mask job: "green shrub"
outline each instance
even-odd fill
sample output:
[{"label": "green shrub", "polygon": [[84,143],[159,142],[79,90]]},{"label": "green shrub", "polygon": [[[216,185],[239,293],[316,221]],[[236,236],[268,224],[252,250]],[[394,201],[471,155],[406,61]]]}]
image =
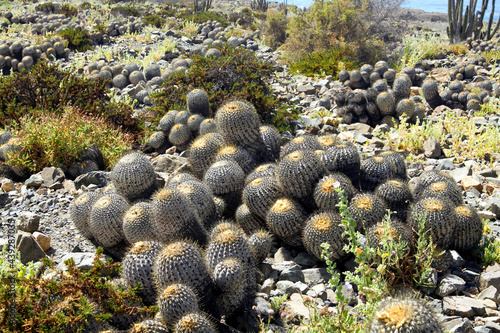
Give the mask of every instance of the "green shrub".
[{"label": "green shrub", "polygon": [[[110,320],[113,315],[132,313],[151,316],[158,311],[157,307],[143,307],[129,304],[139,304],[140,298],[136,295],[137,287],[126,291],[122,288],[115,288],[105,276],[107,271],[115,273],[121,269],[118,263],[102,262],[102,248],[97,250],[93,268],[86,272],[76,268],[73,259],[66,261],[67,272],[58,272],[54,278],[40,278],[37,273],[37,268],[32,263],[26,266],[20,263],[18,250],[14,249],[14,254],[17,258],[12,264],[5,248],[0,257],[0,277],[3,282],[0,286],[0,325],[4,333],[19,332],[83,332],[92,322],[102,323]],[[15,304],[12,304],[13,296],[10,281],[14,280],[15,292]],[[55,263],[45,258],[44,263],[50,268],[55,268]],[[12,310],[15,310],[16,317],[10,316]]]},{"label": "green shrub", "polygon": [[66,3],[63,3],[61,7],[60,13],[64,14],[69,17],[72,17],[77,15],[78,14],[78,10],[77,8]]},{"label": "green shrub", "polygon": [[223,57],[217,58],[213,57],[207,58],[197,55],[192,56],[193,64],[187,74],[178,72],[171,76],[168,81],[163,84],[161,91],[150,95],[155,105],[154,109],[160,117],[169,110],[179,108],[186,108],[186,94],[196,88],[203,89],[208,93],[212,115],[223,102],[233,98],[238,98],[250,101],[256,108],[261,118],[265,122],[272,123],[276,116],[296,118],[296,112],[284,106],[279,111],[279,104],[265,80],[275,74],[272,66],[257,59],[254,53],[248,50],[225,46],[219,49]]},{"label": "green shrub", "polygon": [[189,21],[192,21],[199,24],[203,23],[209,20],[214,21],[220,22],[223,26],[223,27],[227,27],[229,24],[227,20],[223,15],[222,13],[215,12],[209,11],[206,11],[202,12],[197,12],[192,14],[186,13],[182,13],[177,16],[179,17]]},{"label": "green shrub", "polygon": [[120,6],[115,6],[111,8],[111,14],[112,14],[116,16],[120,15],[120,14],[124,16],[131,16],[138,17],[141,15],[139,9],[133,5],[124,5],[126,6],[118,5]]},{"label": "green shrub", "polygon": [[47,2],[40,4],[35,7],[37,11],[41,11],[47,13],[55,13],[56,9],[55,4],[51,2]]},{"label": "green shrub", "polygon": [[79,8],[83,10],[87,10],[92,8],[92,4],[86,1],[84,2],[82,2],[79,6]]},{"label": "green shrub", "polygon": [[86,115],[102,117],[110,124],[127,132],[140,134],[142,131],[137,120],[132,118],[132,109],[128,104],[112,102],[104,81],[92,80],[78,77],[68,71],[63,71],[53,64],[44,61],[40,61],[29,70],[7,76],[0,77],[0,127],[4,127],[15,121],[19,122],[20,118],[26,114],[39,115],[45,112],[61,113],[65,106],[70,106]]},{"label": "green shrub", "polygon": [[228,20],[231,22],[236,23],[242,26],[249,27],[254,21],[254,17],[251,11],[247,6],[240,11],[231,11],[228,15]]},{"label": "green shrub", "polygon": [[74,50],[82,52],[89,50],[93,50],[90,37],[86,30],[80,30],[69,27],[57,33],[67,41],[67,46],[70,50]]},{"label": "green shrub", "polygon": [[165,25],[166,21],[165,19],[155,14],[151,14],[153,15],[148,15],[143,18],[143,22],[146,24],[151,25],[157,28],[160,28]]},{"label": "green shrub", "polygon": [[351,60],[354,56],[353,51],[347,47],[331,49],[323,51],[319,51],[308,54],[304,56],[297,61],[290,64],[290,70],[293,72],[297,71],[301,74],[309,76],[318,75],[331,75],[336,78],[339,72],[344,69],[351,70],[359,66],[357,62]]},{"label": "green shrub", "polygon": [[266,37],[265,40],[267,45],[274,49],[283,44],[286,40],[286,35],[287,23],[286,18],[283,12],[269,11],[267,15],[267,19],[265,22],[263,31]]},{"label": "green shrub", "polygon": [[20,121],[21,127],[14,124],[13,135],[22,139],[23,150],[9,158],[9,164],[28,168],[31,172],[36,173],[46,167],[68,167],[72,165],[80,158],[83,151],[95,144],[99,147],[103,155],[106,166],[111,166],[123,155],[124,151],[129,150],[131,145],[130,136],[126,135],[119,130],[112,127],[101,118],[86,116],[68,107],[62,115],[48,114],[41,117],[24,116]]}]

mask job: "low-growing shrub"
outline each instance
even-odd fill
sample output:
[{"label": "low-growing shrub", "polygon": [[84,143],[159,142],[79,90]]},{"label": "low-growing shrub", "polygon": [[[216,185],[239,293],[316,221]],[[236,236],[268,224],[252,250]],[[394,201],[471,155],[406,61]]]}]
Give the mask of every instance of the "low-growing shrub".
[{"label": "low-growing shrub", "polygon": [[101,118],[86,116],[68,107],[62,115],[49,114],[39,117],[24,116],[21,120],[19,126],[14,125],[13,134],[21,139],[23,148],[18,154],[9,157],[9,164],[24,167],[33,173],[40,171],[44,168],[52,166],[59,167],[68,167],[74,164],[81,156],[82,152],[93,145],[97,145],[103,154],[105,165],[112,166],[122,156],[125,151],[129,150],[132,142],[130,136],[123,133],[119,130],[110,126]]},{"label": "low-growing shrub", "polygon": [[344,69],[351,70],[359,66],[357,62],[351,60],[355,56],[351,48],[347,47],[339,47],[337,48],[310,53],[304,56],[297,61],[290,64],[290,68],[291,72],[297,72],[301,74],[309,76],[318,75],[331,75],[336,78],[339,72]]},{"label": "low-growing shrub", "polygon": [[67,41],[67,46],[70,50],[74,50],[82,52],[89,50],[93,50],[90,37],[86,30],[81,30],[69,27],[57,33]]},{"label": "low-growing shrub", "polygon": [[82,2],[79,6],[79,8],[83,10],[87,10],[92,8],[92,4],[90,2],[84,1],[86,2]]},{"label": "low-growing shrub", "polygon": [[7,76],[0,77],[0,127],[4,127],[15,121],[19,122],[20,118],[26,114],[37,115],[47,112],[58,113],[62,112],[64,106],[71,106],[83,114],[102,117],[110,124],[127,132],[140,134],[141,130],[137,119],[132,118],[132,109],[128,104],[112,102],[104,81],[92,80],[78,77],[68,71],[63,71],[53,64],[44,61],[40,61],[29,70]]},{"label": "low-growing shrub", "polygon": [[[266,79],[271,77],[274,73],[274,69],[270,64],[260,61],[253,52],[244,49],[225,46],[219,49],[222,55],[220,58],[212,57],[206,58],[199,55],[192,56],[193,64],[187,73],[179,72],[175,73],[162,86],[160,91],[151,95],[153,101],[155,105],[154,109],[161,116],[169,110],[179,108],[186,108],[186,94],[196,88],[203,89],[208,93],[212,115],[223,102],[233,98],[238,98],[247,100],[253,104],[264,122],[272,123],[275,116],[282,114],[278,110],[279,105],[278,101],[273,95],[271,89],[266,83]],[[288,110],[282,113],[292,118],[296,117],[293,111],[289,115]]]},{"label": "low-growing shrub", "polygon": [[50,2],[46,2],[36,6],[35,8],[37,11],[41,11],[48,14],[57,12],[56,11],[56,7],[54,3]]},{"label": "low-growing shrub", "polygon": [[72,17],[77,15],[78,13],[78,9],[70,4],[64,3],[61,7],[60,13],[64,14],[69,17]]},{"label": "low-growing shrub", "polygon": [[266,45],[272,48],[276,48],[283,44],[286,40],[286,35],[287,23],[286,18],[283,12],[269,11],[267,15],[267,18],[264,24],[263,33],[264,31]]},{"label": "low-growing shrub", "polygon": [[165,19],[155,14],[151,14],[153,15],[148,15],[143,18],[143,22],[146,24],[151,25],[157,28],[161,28],[162,27],[165,25],[166,21]]},{"label": "low-growing shrub", "polygon": [[115,6],[111,8],[111,14],[115,15],[116,16],[120,15],[127,16],[139,17],[140,16],[140,12],[138,8],[133,5],[118,5],[120,6]]},{"label": "low-growing shrub", "polygon": [[186,12],[179,14],[178,17],[195,22],[200,24],[205,22],[209,20],[214,21],[220,22],[223,26],[223,27],[227,27],[229,24],[225,16],[221,13],[209,11],[205,11],[203,12],[196,12],[191,14]]}]

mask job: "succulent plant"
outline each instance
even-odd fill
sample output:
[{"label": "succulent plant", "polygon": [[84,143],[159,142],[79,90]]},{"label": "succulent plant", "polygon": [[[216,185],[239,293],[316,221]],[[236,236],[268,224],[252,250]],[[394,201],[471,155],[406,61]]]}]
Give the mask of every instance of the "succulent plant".
[{"label": "succulent plant", "polygon": [[321,244],[325,243],[329,243],[329,252],[331,256],[331,260],[335,262],[344,258],[345,254],[343,248],[346,243],[346,239],[342,236],[344,229],[341,223],[342,219],[339,214],[331,212],[320,212],[309,217],[305,224],[303,231],[303,243],[308,253],[323,261],[322,255],[323,251]]},{"label": "succulent plant", "polygon": [[248,241],[250,245],[251,250],[253,251],[256,263],[259,264],[264,261],[268,255],[271,249],[273,240],[272,234],[266,230],[262,229],[254,233],[250,236]]},{"label": "succulent plant", "polygon": [[193,175],[187,172],[181,172],[170,178],[169,178],[167,183],[166,183],[165,187],[173,188],[174,189],[179,185],[185,182],[190,181],[198,181],[200,180]]},{"label": "succulent plant", "polygon": [[263,220],[259,217],[251,212],[250,211],[245,203],[242,203],[237,209],[235,214],[235,218],[238,225],[244,230],[247,235],[249,235],[263,227],[265,224]]},{"label": "succulent plant", "polygon": [[165,323],[170,327],[172,327],[185,315],[189,313],[199,311],[198,297],[191,287],[181,283],[174,283],[169,285],[161,291],[159,293],[157,304],[159,309],[158,316]]},{"label": "succulent plant", "polygon": [[308,215],[304,208],[300,204],[293,200],[285,197],[282,197],[275,201],[269,210],[266,217],[266,222],[269,229],[281,239],[288,244],[294,247],[298,247],[302,246],[302,230]]},{"label": "succulent plant", "polygon": [[192,134],[187,125],[181,123],[177,123],[171,128],[170,132],[169,137],[168,136],[170,142],[175,146],[179,147],[180,150],[185,150],[188,146],[193,137],[192,138]]},{"label": "succulent plant", "polygon": [[70,218],[72,222],[82,236],[89,240],[93,242],[94,241],[94,237],[90,228],[90,215],[91,209],[93,205],[99,198],[99,194],[95,192],[86,192],[76,198],[72,203],[69,208]]},{"label": "succulent plant", "polygon": [[357,230],[366,230],[372,226],[383,220],[386,212],[385,210],[386,208],[384,203],[378,196],[368,193],[363,193],[355,196],[352,200],[349,205],[349,211],[352,217],[356,222]]},{"label": "succulent plant", "polygon": [[132,333],[169,333],[170,331],[167,327],[160,322],[159,322],[155,320],[148,319],[138,323],[134,324],[132,328],[127,332]]},{"label": "succulent plant", "polygon": [[401,100],[408,99],[410,96],[411,91],[412,81],[408,75],[404,74],[399,74],[394,81],[393,86],[393,90],[392,90],[395,100],[395,104],[398,105]]},{"label": "succulent plant", "polygon": [[453,257],[450,251],[451,250],[444,250],[437,246],[435,250],[436,254],[432,257],[431,269],[432,268],[439,272],[443,272],[447,270],[451,265],[453,260]]},{"label": "succulent plant", "polygon": [[358,150],[353,144],[347,141],[342,142],[337,144],[327,150],[325,157],[327,162],[324,162],[325,166],[327,172],[339,172],[343,173],[350,178],[352,183],[357,188],[359,180],[359,175],[361,160]]},{"label": "succulent plant", "polygon": [[139,199],[148,198],[156,189],[156,175],[153,166],[147,157],[142,154],[133,152],[128,154],[123,157],[116,163],[111,172],[111,179],[117,193],[132,201]]},{"label": "succulent plant", "polygon": [[213,323],[209,320],[207,316],[201,312],[191,313],[186,315],[180,319],[177,323],[174,328],[174,333],[216,333],[217,331]]},{"label": "succulent plant", "polygon": [[457,222],[452,240],[452,244],[451,248],[463,253],[464,253],[473,249],[478,245],[481,239],[483,230],[481,220],[475,209],[469,206],[462,205],[455,207],[455,212],[457,216]]},{"label": "succulent plant", "polygon": [[321,145],[318,141],[317,137],[310,135],[302,135],[304,136],[299,136],[291,140],[282,147],[281,152],[281,160],[287,155],[297,150],[309,150],[313,151],[322,149]]},{"label": "succulent plant", "polygon": [[153,241],[142,241],[134,244],[132,248],[128,251],[123,260],[122,263],[121,279],[127,287],[131,288],[140,283],[139,295],[141,296],[144,303],[150,305],[156,303],[156,299],[157,293],[152,273],[155,259],[162,247],[160,243]]},{"label": "succulent plant", "polygon": [[100,197],[92,206],[89,219],[90,230],[97,241],[105,248],[111,248],[119,244],[125,240],[122,226],[123,222],[123,217],[129,206],[128,201],[120,195],[111,193]]},{"label": "succulent plant", "polygon": [[176,187],[177,190],[187,197],[192,206],[196,211],[202,223],[206,230],[210,230],[213,225],[216,221],[218,217],[216,206],[213,199],[212,195],[208,187],[203,183],[199,181],[193,180],[183,182]]},{"label": "succulent plant", "polygon": [[397,152],[391,150],[387,150],[380,153],[378,155],[389,160],[393,163],[395,175],[402,180],[407,180],[408,176],[407,175],[407,171],[406,167],[405,160],[401,154]]},{"label": "succulent plant", "polygon": [[159,149],[165,142],[166,138],[165,134],[161,131],[157,131],[152,134],[151,135],[148,140],[149,145],[153,148],[155,149]]},{"label": "succulent plant", "polygon": [[206,118],[210,117],[210,108],[208,96],[204,90],[200,89],[194,89],[188,93],[186,97],[187,107],[188,111],[192,114],[198,114]]},{"label": "succulent plant", "polygon": [[394,97],[390,91],[386,91],[388,92],[382,92],[377,96],[376,103],[382,117],[394,115],[396,108]]},{"label": "succulent plant", "polygon": [[193,136],[196,136],[199,132],[200,125],[203,121],[205,118],[202,116],[198,114],[194,114],[189,117],[186,125],[187,125],[190,130],[193,134]]},{"label": "succulent plant", "polygon": [[171,129],[175,124],[175,118],[179,111],[173,110],[172,110],[168,112],[160,119],[158,127],[162,131],[166,134],[169,134]]},{"label": "succulent plant", "polygon": [[217,126],[214,119],[210,118],[207,118],[200,123],[199,129],[199,133],[200,135],[204,135],[208,133],[217,132]]},{"label": "succulent plant", "polygon": [[248,174],[245,180],[245,185],[258,178],[264,177],[267,176],[274,176],[277,165],[276,163],[266,163],[260,165],[253,170],[250,174]]},{"label": "succulent plant", "polygon": [[341,173],[331,173],[320,180],[317,184],[314,191],[314,199],[319,209],[324,210],[339,210],[336,206],[340,202],[336,189],[338,187],[344,191],[344,195],[349,202],[354,195],[355,190],[349,178]]},{"label": "succulent plant", "polygon": [[220,261],[215,267],[213,271],[213,279],[217,290],[222,291],[229,291],[233,289],[236,285],[241,284],[245,273],[244,268],[240,260],[234,257],[230,257]]},{"label": "succulent plant", "polygon": [[190,153],[188,159],[192,167],[194,172],[202,178],[208,168],[214,163],[216,159],[217,153],[223,146],[221,142],[215,138],[209,135],[204,135],[195,139],[191,145],[190,149]]},{"label": "succulent plant", "polygon": [[416,179],[416,183],[413,188],[413,195],[418,198],[421,194],[423,190],[433,183],[443,181],[455,184],[455,180],[450,176],[442,171],[430,170],[432,171],[427,171],[423,173]]},{"label": "succulent plant", "polygon": [[418,198],[419,199],[430,197],[436,197],[443,198],[452,202],[455,206],[459,206],[463,204],[463,199],[461,191],[456,183],[445,180],[441,181],[437,181],[430,184],[425,188],[423,189]]},{"label": "succulent plant", "polygon": [[211,165],[204,175],[204,182],[214,194],[221,195],[240,191],[243,188],[245,179],[245,174],[241,168],[236,162],[224,160],[224,161],[217,162]]},{"label": "succulent plant", "polygon": [[250,173],[255,167],[255,162],[254,160],[247,150],[240,146],[230,145],[224,145],[218,150],[217,155],[215,161],[217,162],[225,160],[233,161],[237,163],[241,168],[245,174]]},{"label": "succulent plant", "polygon": [[428,80],[425,80],[422,86],[422,92],[424,96],[425,99],[431,108],[434,109],[438,106],[443,104],[443,102],[440,95],[439,96],[438,86],[437,82],[431,79],[426,79]]},{"label": "succulent plant", "polygon": [[395,166],[391,160],[382,156],[372,156],[362,161],[360,168],[360,182],[362,190],[367,191],[373,191],[378,185],[382,184],[385,180],[390,179],[395,177]]},{"label": "succulent plant", "polygon": [[387,242],[390,243],[396,241],[401,242],[405,242],[410,249],[412,245],[413,236],[412,231],[408,225],[392,217],[388,227],[384,221],[383,221],[371,226],[367,232],[367,238],[369,242],[375,246],[381,246],[382,239],[387,239]]},{"label": "succulent plant", "polygon": [[413,201],[413,197],[408,184],[404,181],[397,179],[390,179],[379,185],[376,189],[374,193],[383,200],[386,204],[388,209],[396,215],[401,221],[406,221],[407,213],[410,205]]},{"label": "succulent plant", "polygon": [[274,162],[279,158],[281,145],[281,138],[278,131],[274,127],[270,126],[259,126],[259,140],[260,144],[257,155],[260,162]]},{"label": "succulent plant", "polygon": [[151,203],[147,202],[139,202],[129,208],[124,215],[123,220],[123,229],[124,235],[127,241],[132,244],[141,241],[155,240],[156,234],[152,224],[152,216]]},{"label": "succulent plant", "polygon": [[264,177],[255,179],[244,187],[242,195],[243,202],[247,205],[249,210],[254,214],[265,220],[267,212],[269,209],[279,197],[283,196],[283,190],[275,177],[271,176]]},{"label": "succulent plant", "polygon": [[180,111],[176,114],[175,119],[175,124],[180,124],[187,125],[188,120],[191,116],[191,113],[187,111]]},{"label": "succulent plant", "polygon": [[334,135],[322,135],[317,138],[317,140],[321,147],[321,149],[326,150],[330,148],[336,144],[341,143],[341,140],[337,137]]},{"label": "succulent plant", "polygon": [[401,99],[398,103],[396,107],[396,114],[400,119],[403,114],[405,114],[408,119],[412,118],[415,112],[415,109],[416,105],[414,101],[410,99],[406,98],[405,99]]},{"label": "succulent plant", "polygon": [[430,332],[437,333],[445,332],[437,318],[437,315],[427,303],[420,299],[409,296],[403,297],[388,297],[381,301],[373,315],[367,332],[372,333],[386,332],[389,333],[426,333]]},{"label": "succulent plant", "polygon": [[313,151],[307,150],[297,150],[283,157],[276,168],[276,176],[284,192],[288,195],[296,199],[305,198],[312,195],[316,183],[323,175],[325,171],[324,165],[317,155]]}]

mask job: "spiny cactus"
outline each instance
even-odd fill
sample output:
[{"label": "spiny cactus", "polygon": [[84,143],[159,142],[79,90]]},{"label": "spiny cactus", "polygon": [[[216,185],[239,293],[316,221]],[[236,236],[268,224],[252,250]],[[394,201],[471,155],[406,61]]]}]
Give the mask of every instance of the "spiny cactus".
[{"label": "spiny cactus", "polygon": [[359,175],[361,160],[359,153],[356,147],[351,142],[345,141],[335,145],[327,150],[325,156],[328,161],[324,163],[327,171],[330,172],[341,172],[350,178],[352,183],[356,188],[359,181]]},{"label": "spiny cactus", "polygon": [[367,232],[367,238],[369,242],[375,246],[381,246],[382,239],[387,239],[388,244],[395,241],[404,242],[407,244],[408,248],[411,248],[413,236],[412,231],[408,225],[399,221],[392,216],[388,227],[384,221],[382,221],[370,227]]},{"label": "spiny cactus", "polygon": [[236,221],[240,227],[244,230],[247,235],[249,235],[258,230],[264,226],[264,221],[259,217],[251,212],[250,211],[245,203],[243,203],[238,207],[236,211],[235,216]]},{"label": "spiny cactus", "polygon": [[431,198],[425,198],[420,200],[413,205],[411,212],[408,217],[408,222],[414,230],[418,230],[419,226],[418,222],[419,218],[423,218],[424,222],[425,230],[429,230],[432,237],[433,243],[445,250],[450,248],[453,236],[453,232],[456,228],[457,220],[453,205],[448,200],[435,197]]},{"label": "spiny cactus", "polygon": [[90,229],[93,235],[100,244],[105,248],[110,248],[124,241],[125,239],[122,226],[123,222],[123,217],[129,206],[128,201],[123,197],[117,194],[108,194],[100,197],[92,206],[89,222]]},{"label": "spiny cactus", "polygon": [[283,195],[283,190],[275,177],[267,176],[268,177],[257,178],[244,187],[242,195],[243,202],[247,205],[249,210],[254,214],[265,220],[267,212],[277,199]]},{"label": "spiny cactus", "polygon": [[188,111],[193,114],[198,114],[206,118],[210,116],[210,108],[208,96],[204,90],[200,89],[194,89],[188,93],[186,97],[187,107]]},{"label": "spiny cactus", "polygon": [[424,96],[425,99],[431,108],[434,109],[438,106],[443,104],[443,102],[440,95],[439,96],[438,86],[437,82],[431,79],[426,79],[428,80],[425,80],[422,86],[422,92]]},{"label": "spiny cactus", "polygon": [[82,236],[91,241],[94,241],[94,237],[90,228],[90,215],[91,209],[93,205],[99,198],[99,194],[95,192],[86,192],[75,199],[72,203],[69,208],[70,218],[74,225]]},{"label": "spiny cactus", "polygon": [[440,323],[437,318],[437,315],[427,303],[420,299],[409,296],[403,297],[388,297],[381,301],[373,315],[367,332],[372,333],[378,333],[382,332],[393,333],[427,333],[431,332],[436,333],[441,333],[444,331]]},{"label": "spiny cactus", "polygon": [[408,99],[410,96],[412,83],[410,78],[408,75],[404,74],[399,74],[401,75],[398,75],[393,84],[393,93],[395,100],[395,105],[398,105],[401,100]]},{"label": "spiny cactus", "polygon": [[168,179],[168,183],[164,187],[174,188],[174,189],[179,185],[185,182],[190,181],[200,181],[195,176],[189,173],[185,172],[182,172]]},{"label": "spiny cactus", "polygon": [[395,168],[391,160],[380,156],[373,156],[366,159],[361,163],[360,170],[360,182],[361,186],[364,191],[373,191],[378,185],[382,184],[385,180],[390,179],[395,177]]},{"label": "spiny cactus", "polygon": [[440,181],[434,182],[428,185],[419,195],[419,199],[430,197],[436,197],[443,198],[449,200],[456,206],[463,205],[463,201],[462,192],[456,184],[452,182],[444,180],[446,181]]},{"label": "spiny cactus", "polygon": [[159,310],[158,317],[169,326],[172,327],[185,315],[189,313],[199,311],[198,297],[191,287],[181,283],[174,283],[169,285],[160,292],[157,303]]},{"label": "spiny cactus", "polygon": [[200,125],[203,121],[205,118],[202,116],[198,114],[193,114],[188,118],[187,125],[191,132],[196,136],[196,134],[198,134],[200,126]]},{"label": "spiny cactus", "polygon": [[175,124],[182,124],[187,125],[187,123],[190,116],[191,118],[191,113],[187,111],[181,111],[177,113],[175,117]]},{"label": "spiny cactus", "polygon": [[134,245],[125,256],[122,263],[121,280],[130,288],[135,287],[139,282],[141,286],[139,290],[139,294],[142,298],[144,303],[148,305],[153,305],[156,301],[156,297],[157,293],[152,273],[155,259],[162,247],[160,243],[152,241],[140,242],[134,243]]},{"label": "spiny cactus", "polygon": [[345,255],[343,248],[346,243],[346,239],[342,235],[344,229],[341,223],[342,219],[339,214],[331,212],[321,212],[321,213],[313,215],[306,221],[303,232],[303,244],[307,251],[307,252],[321,260],[323,260],[322,255],[323,249],[320,244],[328,243],[332,261],[337,261],[343,258]]},{"label": "spiny cactus", "polygon": [[406,98],[399,101],[396,107],[396,115],[400,118],[404,113],[408,119],[412,118],[415,112],[415,109],[416,105],[414,101],[410,99]]},{"label": "spiny cactus", "polygon": [[407,183],[401,180],[397,179],[389,179],[380,185],[376,188],[374,193],[382,199],[383,199],[387,206],[397,217],[403,221],[406,221],[407,214],[410,204],[413,200],[412,194]]},{"label": "spiny cactus", "polygon": [[215,138],[206,134],[195,139],[191,145],[190,149],[190,153],[188,159],[192,167],[194,172],[202,178],[206,171],[215,161],[218,152],[223,146],[221,142]]},{"label": "spiny cactus", "polygon": [[192,181],[187,181],[180,184],[176,187],[177,190],[187,197],[192,206],[196,211],[202,223],[206,230],[210,230],[213,225],[218,217],[216,207],[211,193],[207,186],[203,183],[195,180],[190,180]]},{"label": "spiny cactus", "polygon": [[336,206],[340,202],[336,189],[338,187],[344,191],[344,195],[349,202],[354,195],[354,189],[350,180],[344,174],[340,173],[332,173],[322,178],[317,184],[314,191],[314,199],[319,209],[324,210],[339,210]]},{"label": "spiny cactus", "polygon": [[482,236],[482,223],[476,210],[472,207],[462,205],[455,207],[455,212],[457,216],[457,223],[452,240],[452,244],[451,248],[463,253],[467,251],[471,250],[477,246]]},{"label": "spiny cactus", "polygon": [[199,134],[202,135],[209,134],[207,133],[217,132],[217,127],[215,122],[214,119],[210,118],[207,118],[200,123],[199,130]]},{"label": "spiny cactus", "polygon": [[300,204],[293,200],[285,197],[277,199],[269,210],[266,217],[266,222],[269,229],[281,239],[288,244],[294,247],[298,247],[302,246],[302,229],[308,216],[307,212],[305,210]]},{"label": "spiny cactus", "polygon": [[402,180],[406,180],[408,178],[407,175],[407,171],[406,167],[405,160],[401,154],[397,152],[391,150],[385,151],[384,151],[378,154],[381,156],[389,160],[393,163],[395,175]]},{"label": "spiny cactus", "polygon": [[241,100],[234,100],[225,103],[218,109],[215,115],[215,121],[217,125],[218,132],[223,136],[224,140],[228,143],[235,144],[254,151],[258,149],[259,143],[259,128],[260,124],[258,115],[253,105],[247,101]]},{"label": "spiny cactus", "polygon": [[250,236],[248,241],[249,243],[255,258],[255,262],[258,264],[264,261],[271,250],[273,238],[271,234],[267,230],[261,229]]},{"label": "spiny cactus", "polygon": [[148,158],[142,154],[133,152],[128,154],[123,157],[116,163],[111,172],[111,179],[117,193],[125,197],[130,201],[149,197],[156,189],[156,175],[153,167]]},{"label": "spiny cactus", "polygon": [[153,196],[152,208],[153,216],[152,223],[157,235],[157,239],[164,242],[168,242],[174,239],[189,239],[202,245],[206,244],[207,234],[196,212],[193,208],[189,200],[178,189],[164,188]]},{"label": "spiny cactus", "polygon": [[152,134],[151,135],[148,140],[149,145],[153,148],[155,149],[159,149],[162,145],[164,145],[166,138],[165,134],[161,131],[157,131]]},{"label": "spiny cactus", "polygon": [[260,146],[258,152],[259,161],[264,162],[273,162],[279,158],[281,145],[281,138],[277,129],[271,126],[259,126],[259,138]]},{"label": "spiny cactus", "polygon": [[169,141],[175,146],[179,147],[179,149],[183,150],[187,149],[188,146],[192,138],[192,134],[187,125],[183,124],[175,124],[170,131],[169,137]]},{"label": "spiny cactus", "polygon": [[174,328],[174,333],[216,333],[217,331],[214,325],[203,312],[196,312],[192,313],[186,315],[180,319],[177,323]]},{"label": "spiny cactus", "polygon": [[175,123],[175,118],[179,111],[173,110],[172,110],[168,112],[160,119],[159,123],[158,128],[166,134],[168,134]]},{"label": "spiny cactus", "polygon": [[287,155],[297,150],[310,150],[314,151],[317,150],[322,149],[322,147],[318,140],[316,136],[308,135],[302,135],[304,136],[299,136],[291,140],[282,147],[281,152],[281,160]]},{"label": "spiny cactus", "polygon": [[413,189],[413,195],[418,198],[421,194],[423,190],[431,184],[435,182],[440,182],[442,181],[451,183],[456,185],[454,179],[450,176],[442,171],[430,170],[432,171],[427,171],[423,173],[416,179],[417,181]]},{"label": "spiny cactus", "polygon": [[436,247],[435,251],[435,255],[432,258],[431,268],[433,268],[437,271],[439,272],[443,272],[447,270],[451,265],[453,260],[453,257],[450,251],[451,250],[444,250],[440,247]]},{"label": "spiny cactus", "polygon": [[394,115],[396,106],[394,98],[391,92],[387,91],[379,94],[376,99],[376,103],[379,109],[380,113],[382,117]]},{"label": "spiny cactus", "polygon": [[276,163],[265,163],[267,164],[262,164],[257,167],[249,174],[248,175],[245,180],[245,185],[258,178],[264,177],[267,176],[274,176],[277,165]]},{"label": "spiny cactus", "polygon": [[130,207],[126,212],[123,219],[123,229],[124,235],[128,242],[132,244],[141,241],[155,240],[156,234],[151,221],[152,217],[151,204],[148,202],[140,202]]},{"label": "spiny cactus", "polygon": [[321,149],[326,150],[330,148],[336,144],[341,143],[341,140],[337,137],[334,135],[324,135],[318,137],[317,140],[321,147]]},{"label": "spiny cactus", "polygon": [[245,273],[244,268],[240,260],[233,257],[229,257],[219,262],[215,267],[213,271],[213,277],[217,290],[222,291],[228,291],[234,288],[238,283],[240,285]]},{"label": "spiny cactus", "polygon": [[284,192],[294,198],[299,199],[308,197],[313,193],[315,184],[323,175],[325,171],[324,165],[317,155],[315,155],[313,151],[307,150],[299,150],[291,153],[282,158],[277,167],[276,174],[278,180]]},{"label": "spiny cactus", "polygon": [[215,161],[217,162],[220,161],[227,160],[236,162],[241,168],[244,172],[246,174],[250,173],[255,167],[255,162],[254,160],[247,150],[240,146],[230,145],[225,145],[220,148],[217,153]]},{"label": "spiny cactus", "polygon": [[352,200],[349,205],[349,211],[352,217],[356,222],[357,230],[366,230],[383,219],[386,213],[385,209],[385,205],[383,201],[377,196],[372,194],[367,193],[363,193],[355,196]]},{"label": "spiny cactus", "polygon": [[236,162],[224,160],[224,161],[217,162],[211,165],[204,175],[204,182],[214,194],[219,195],[240,191],[244,187],[245,173]]}]

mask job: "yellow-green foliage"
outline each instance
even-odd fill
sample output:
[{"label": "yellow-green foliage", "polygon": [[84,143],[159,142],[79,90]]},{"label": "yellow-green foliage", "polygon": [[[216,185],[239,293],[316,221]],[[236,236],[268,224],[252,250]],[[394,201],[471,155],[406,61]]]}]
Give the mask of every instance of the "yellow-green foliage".
[{"label": "yellow-green foliage", "polygon": [[263,33],[264,31],[266,45],[270,46],[271,48],[275,48],[283,44],[286,40],[286,33],[287,23],[286,18],[283,12],[269,11],[267,15],[267,19],[264,26]]},{"label": "yellow-green foliage", "polygon": [[500,100],[497,98],[493,98],[487,103],[485,103],[481,105],[481,109],[480,110],[475,112],[474,115],[478,117],[483,117],[486,115],[492,115],[500,113]]},{"label": "yellow-green foliage", "polygon": [[483,265],[490,265],[496,262],[500,264],[500,239],[494,237],[490,235],[491,229],[488,225],[488,221],[484,219],[482,220],[483,226],[483,237],[478,247],[474,253],[477,258],[480,259]]},{"label": "yellow-green foliage", "polygon": [[482,56],[489,62],[495,62],[500,59],[500,51],[498,50],[490,50],[492,51],[487,51],[482,53]]},{"label": "yellow-green foliage", "polygon": [[38,172],[45,167],[56,166],[54,167],[70,166],[78,159],[83,151],[95,144],[99,147],[103,154],[106,166],[111,166],[122,156],[124,151],[130,149],[131,142],[130,138],[117,129],[113,128],[101,118],[85,116],[69,108],[61,115],[47,114],[39,118],[26,116],[19,121],[24,125],[14,129],[13,134],[21,138],[24,149],[16,155],[10,157],[9,164],[22,166],[27,168],[32,172]]}]

